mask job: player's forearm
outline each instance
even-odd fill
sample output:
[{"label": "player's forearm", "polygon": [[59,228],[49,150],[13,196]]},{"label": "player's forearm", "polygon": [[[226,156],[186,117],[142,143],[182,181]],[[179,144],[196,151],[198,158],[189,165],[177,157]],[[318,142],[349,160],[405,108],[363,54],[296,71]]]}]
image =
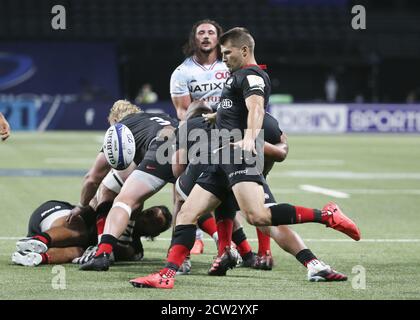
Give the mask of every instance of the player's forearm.
[{"label": "player's forearm", "polygon": [[186,95],[184,96],[173,96],[172,99],[173,104],[176,110],[178,119],[182,121],[183,120],[185,120],[186,113],[189,105],[190,105],[191,101],[191,99],[190,95]]},{"label": "player's forearm", "polygon": [[182,108],[177,108],[177,116],[180,121],[186,120],[185,119],[187,110]]},{"label": "player's forearm", "polygon": [[99,183],[87,177],[84,182],[81,193],[80,200],[80,205],[82,206],[86,206],[90,204],[88,203],[92,200],[96,193],[99,187],[100,183],[99,181]]},{"label": "player's forearm", "polygon": [[245,132],[244,140],[251,139],[255,141],[256,138],[260,132],[260,131],[262,127],[264,116],[265,111],[264,110],[263,104],[258,102],[253,103],[255,104],[249,106],[248,110],[249,110],[248,114],[247,123],[247,128]]},{"label": "player's forearm", "polygon": [[102,181],[109,172],[111,168],[107,161],[103,152],[100,152],[97,156],[95,162],[89,172],[85,175],[82,188],[80,200],[80,205],[87,206],[92,198],[94,197]]},{"label": "player's forearm", "polygon": [[273,160],[277,162],[281,162],[284,161],[287,156],[288,151],[288,147],[287,143],[280,143],[276,145],[271,144],[267,142],[265,142],[264,147],[264,156]]}]

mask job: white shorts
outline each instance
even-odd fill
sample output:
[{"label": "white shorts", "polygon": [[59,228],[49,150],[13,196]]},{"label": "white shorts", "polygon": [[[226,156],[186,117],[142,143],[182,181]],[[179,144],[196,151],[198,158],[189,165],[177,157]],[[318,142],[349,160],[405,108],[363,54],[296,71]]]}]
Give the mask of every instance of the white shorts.
[{"label": "white shorts", "polygon": [[64,210],[60,210],[55,212],[51,214],[40,222],[40,226],[41,232],[44,232],[50,229],[51,229],[51,225],[58,219],[64,216],[68,216],[69,215],[71,210],[65,209]]}]

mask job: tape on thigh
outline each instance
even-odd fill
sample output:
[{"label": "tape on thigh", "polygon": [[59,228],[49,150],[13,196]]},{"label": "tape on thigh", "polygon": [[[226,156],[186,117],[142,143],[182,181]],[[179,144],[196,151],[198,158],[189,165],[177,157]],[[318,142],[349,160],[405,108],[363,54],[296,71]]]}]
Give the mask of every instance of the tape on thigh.
[{"label": "tape on thigh", "polygon": [[122,187],[124,182],[123,181],[116,170],[111,170],[102,181],[102,184],[110,190],[116,193],[120,193]]},{"label": "tape on thigh", "polygon": [[176,190],[181,197],[184,201],[186,200],[188,196],[184,193],[180,185],[180,176],[176,181],[176,182],[175,186]]},{"label": "tape on thigh", "polygon": [[162,188],[166,183],[163,179],[157,177],[143,171],[140,170],[136,170],[130,175],[134,178],[144,183],[150,187],[153,191],[156,191]]}]

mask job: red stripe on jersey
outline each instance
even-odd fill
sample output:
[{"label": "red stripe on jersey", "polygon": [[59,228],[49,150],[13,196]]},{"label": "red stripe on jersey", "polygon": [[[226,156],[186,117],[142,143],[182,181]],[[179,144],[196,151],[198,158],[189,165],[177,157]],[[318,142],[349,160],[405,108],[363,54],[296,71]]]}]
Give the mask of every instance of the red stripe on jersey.
[{"label": "red stripe on jersey", "polygon": [[264,65],[251,64],[247,64],[249,65],[244,65],[242,68],[242,69],[254,66],[260,67],[258,68],[265,70],[267,69],[267,65],[263,64]]}]

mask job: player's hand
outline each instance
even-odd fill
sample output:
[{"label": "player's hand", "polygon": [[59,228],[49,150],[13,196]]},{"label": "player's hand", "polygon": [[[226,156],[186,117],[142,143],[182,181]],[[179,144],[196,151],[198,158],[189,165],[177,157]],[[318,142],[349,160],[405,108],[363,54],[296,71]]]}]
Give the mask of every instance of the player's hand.
[{"label": "player's hand", "polygon": [[89,246],[85,251],[81,257],[78,257],[72,260],[72,263],[75,264],[84,264],[91,260],[95,255],[98,248],[97,246]]},{"label": "player's hand", "polygon": [[252,154],[256,155],[257,154],[255,145],[255,141],[252,139],[245,139],[232,143],[229,144],[235,148],[240,148],[246,153]]},{"label": "player's hand", "polygon": [[76,207],[71,210],[69,215],[68,215],[66,220],[69,224],[72,222],[73,218],[80,215],[85,212],[93,210],[92,209],[89,205],[85,206],[77,205]]},{"label": "player's hand", "polygon": [[204,117],[205,121],[209,122],[214,124],[216,121],[216,117],[217,113],[215,111],[214,113],[204,114],[201,115]]},{"label": "player's hand", "polygon": [[2,117],[0,117],[0,136],[3,142],[4,141],[10,136],[10,127],[7,121]]}]

